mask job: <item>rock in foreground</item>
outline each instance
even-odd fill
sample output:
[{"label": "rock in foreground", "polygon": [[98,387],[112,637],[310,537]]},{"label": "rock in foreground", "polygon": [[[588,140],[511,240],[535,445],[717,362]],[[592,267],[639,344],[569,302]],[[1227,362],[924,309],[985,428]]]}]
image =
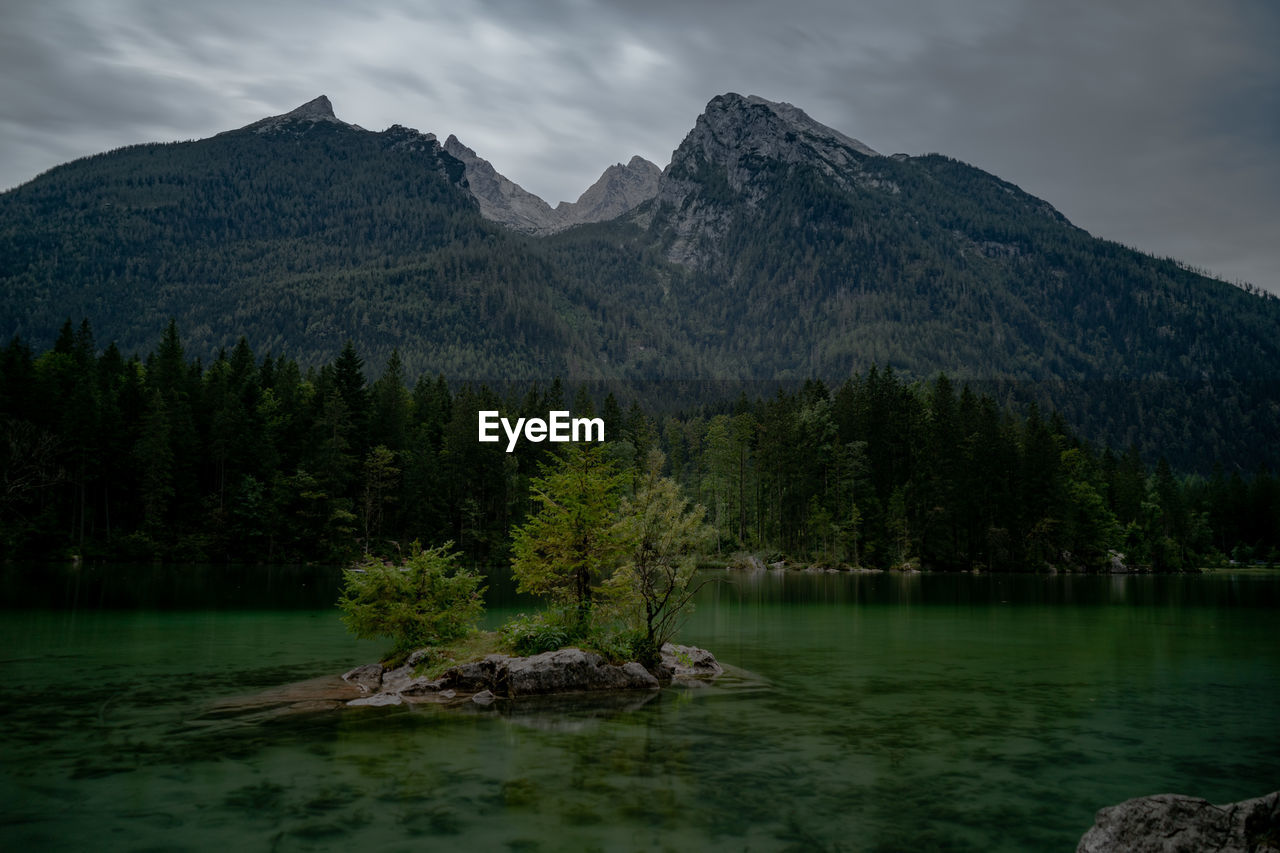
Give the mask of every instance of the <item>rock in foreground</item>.
[{"label": "rock in foreground", "polygon": [[[614,665],[607,663],[599,655],[576,648],[567,648],[526,657],[514,657],[496,654],[451,668],[434,680],[412,675],[415,667],[424,657],[425,652],[415,652],[404,666],[387,670],[374,663],[359,667],[343,675],[344,680],[359,687],[364,696],[347,704],[369,706],[400,704],[398,700],[445,701],[461,696],[463,700],[478,696],[506,698],[564,693],[630,690],[657,690],[661,686],[660,679],[636,662]],[[714,678],[724,671],[710,652],[694,647],[669,644],[663,645],[660,672],[664,681],[682,681]]]},{"label": "rock in foreground", "polygon": [[1077,848],[1077,853],[1196,853],[1203,850],[1218,853],[1262,853],[1280,850],[1280,790],[1261,797],[1225,805],[1213,805],[1206,800],[1182,795],[1166,794],[1137,798],[1099,810],[1093,827],[1084,834]]}]

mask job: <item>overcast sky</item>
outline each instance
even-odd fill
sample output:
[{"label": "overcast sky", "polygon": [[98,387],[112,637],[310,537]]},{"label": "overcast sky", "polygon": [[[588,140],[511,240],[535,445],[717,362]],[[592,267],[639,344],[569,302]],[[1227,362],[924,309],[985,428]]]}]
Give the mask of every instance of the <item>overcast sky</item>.
[{"label": "overcast sky", "polygon": [[396,123],[460,139],[514,181],[551,202],[574,199],[609,165],[638,153],[663,167],[710,97],[729,91],[786,101],[885,154],[941,152],[977,165],[1051,202],[1074,222],[1094,233],[1280,293],[1280,2],[1261,0],[737,0],[731,2],[560,0],[409,2],[302,0],[4,0],[0,51],[0,188],[14,187],[60,162],[127,144],[203,137],[290,109],[322,93],[330,97],[339,118],[377,131]]}]

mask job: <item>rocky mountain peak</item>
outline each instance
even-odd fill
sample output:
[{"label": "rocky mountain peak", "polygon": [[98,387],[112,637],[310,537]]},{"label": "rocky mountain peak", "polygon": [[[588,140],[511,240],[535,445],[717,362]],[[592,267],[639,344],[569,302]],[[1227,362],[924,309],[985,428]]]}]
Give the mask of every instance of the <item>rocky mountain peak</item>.
[{"label": "rocky mountain peak", "polygon": [[283,117],[300,118],[309,118],[319,120],[337,120],[330,100],[323,94],[287,113]]},{"label": "rocky mountain peak", "polygon": [[760,97],[728,93],[713,98],[673,156],[662,192],[663,199],[674,201],[673,192],[683,197],[677,184],[681,175],[698,171],[701,163],[717,164],[727,169],[730,184],[738,190],[750,176],[750,164],[762,159],[792,163],[811,163],[832,177],[859,170],[861,160],[880,155],[863,143],[816,121],[794,105],[772,102]]},{"label": "rocky mountain peak", "polygon": [[463,155],[471,157],[476,157],[476,152],[465,145],[454,134],[450,134],[447,138],[444,144],[445,149],[452,155],[456,157]]},{"label": "rocky mountain peak", "polygon": [[848,189],[875,181],[868,173],[868,161],[881,155],[865,144],[816,121],[794,105],[731,92],[712,98],[676,151],[663,175],[656,198],[675,212],[670,223],[675,236],[667,256],[677,263],[699,265],[710,259],[707,247],[716,244],[726,226],[724,199],[706,197],[707,187],[725,184],[750,210],[762,202],[770,190],[768,180],[760,181],[776,163],[815,168],[835,185]]},{"label": "rocky mountain peak", "polygon": [[478,156],[475,151],[464,144],[451,133],[444,142],[444,150],[463,164],[469,192],[476,199],[481,215],[490,220],[522,232],[534,234],[551,233],[558,218],[547,203],[498,172],[490,162]]},{"label": "rocky mountain peak", "polygon": [[468,186],[484,217],[517,230],[536,235],[552,234],[575,225],[612,219],[655,196],[662,173],[659,167],[636,155],[625,165],[618,163],[606,169],[599,179],[574,202],[560,202],[554,210],[541,198],[527,191],[501,174],[486,160],[451,134],[444,143],[444,150],[464,164]]},{"label": "rocky mountain peak", "polygon": [[772,102],[758,96],[750,95],[745,99],[748,104],[766,107],[782,120],[798,131],[818,139],[827,139],[834,140],[866,156],[879,156],[878,152],[861,142],[814,120],[798,107],[786,102]]},{"label": "rocky mountain peak", "polygon": [[661,168],[636,154],[626,165],[618,163],[608,167],[597,181],[581,195],[575,203],[561,202],[554,211],[561,216],[561,229],[583,223],[604,221],[615,218],[656,196],[662,175]]},{"label": "rocky mountain peak", "polygon": [[728,93],[712,98],[665,171],[638,155],[610,167],[574,202],[561,202],[554,208],[497,172],[491,164],[451,135],[443,149],[465,164],[468,187],[486,218],[527,233],[542,235],[554,233],[575,225],[613,219],[654,198],[680,206],[707,176],[702,173],[710,166],[725,169],[731,188],[741,191],[765,160],[814,165],[840,184],[851,186],[860,181],[864,160],[881,156],[866,144],[818,122],[793,104],[770,101],[759,96]]},{"label": "rocky mountain peak", "polygon": [[292,130],[304,132],[319,123],[330,123],[346,127],[355,127],[336,118],[330,101],[324,94],[286,113],[262,119],[243,128],[259,133],[284,130]]}]

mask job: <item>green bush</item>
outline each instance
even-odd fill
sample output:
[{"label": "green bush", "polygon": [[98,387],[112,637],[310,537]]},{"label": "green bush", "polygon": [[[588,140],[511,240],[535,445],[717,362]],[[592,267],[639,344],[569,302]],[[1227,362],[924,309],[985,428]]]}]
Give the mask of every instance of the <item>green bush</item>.
[{"label": "green bush", "polygon": [[636,633],[630,636],[629,660],[637,661],[651,671],[655,671],[656,667],[661,661],[661,653],[660,648],[654,640],[641,633]]},{"label": "green bush", "polygon": [[499,631],[505,643],[519,655],[531,655],[559,649],[570,645],[576,638],[577,632],[573,629],[573,625],[564,612],[558,609],[551,609],[531,615],[519,614],[508,622]]},{"label": "green bush", "polygon": [[393,640],[392,656],[422,647],[442,645],[465,635],[476,627],[484,612],[482,576],[457,565],[458,554],[449,552],[447,545],[425,550],[417,547],[403,565],[394,565],[369,558],[347,570],[343,591],[338,603],[344,624],[361,639],[387,637]]},{"label": "green bush", "polygon": [[574,646],[596,653],[614,664],[637,660],[648,665],[657,662],[659,656],[643,633],[601,620],[584,623],[578,618],[576,609],[571,607],[554,607],[531,615],[520,613],[501,627],[500,632],[504,645],[516,654],[527,656]]},{"label": "green bush", "polygon": [[633,661],[639,661],[647,667],[648,663],[641,657],[644,651],[645,639],[643,634],[632,631],[619,631],[593,630],[585,640],[583,644],[586,649],[598,653],[609,663],[618,664]]}]

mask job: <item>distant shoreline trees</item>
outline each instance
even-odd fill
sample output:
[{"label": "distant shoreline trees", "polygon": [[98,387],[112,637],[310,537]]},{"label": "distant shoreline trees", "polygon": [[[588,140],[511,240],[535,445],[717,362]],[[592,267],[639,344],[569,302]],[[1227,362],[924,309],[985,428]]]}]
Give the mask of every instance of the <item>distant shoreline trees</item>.
[{"label": "distant shoreline trees", "polygon": [[666,455],[662,475],[707,509],[711,551],[724,561],[737,552],[823,565],[1000,571],[1107,570],[1119,553],[1129,565],[1166,572],[1228,562],[1280,561],[1280,482],[1270,470],[1181,476],[1166,464],[1146,465],[1135,447],[1101,450],[1074,436],[1057,414],[1012,408],[946,377],[911,384],[875,366],[831,389],[816,380],[762,399],[739,392],[675,413],[657,385],[635,402],[555,382],[514,383],[501,390],[422,376],[410,387],[395,352],[372,384],[351,344],[331,363],[305,370],[289,358],[256,355],[245,339],[207,364],[188,357],[172,322],[147,358],[125,358],[113,344],[99,350],[87,323],[64,326],[52,349],[37,355],[17,338],[0,349],[0,552],[6,558],[345,563],[359,554],[398,556],[414,539],[432,545],[450,541],[473,563],[521,557],[511,532],[546,505],[538,490],[552,447],[524,442],[513,452],[475,440],[476,411],[493,408],[515,416],[590,405],[606,421],[607,442],[590,451],[617,471],[616,498],[634,502],[645,487],[650,450]]}]

